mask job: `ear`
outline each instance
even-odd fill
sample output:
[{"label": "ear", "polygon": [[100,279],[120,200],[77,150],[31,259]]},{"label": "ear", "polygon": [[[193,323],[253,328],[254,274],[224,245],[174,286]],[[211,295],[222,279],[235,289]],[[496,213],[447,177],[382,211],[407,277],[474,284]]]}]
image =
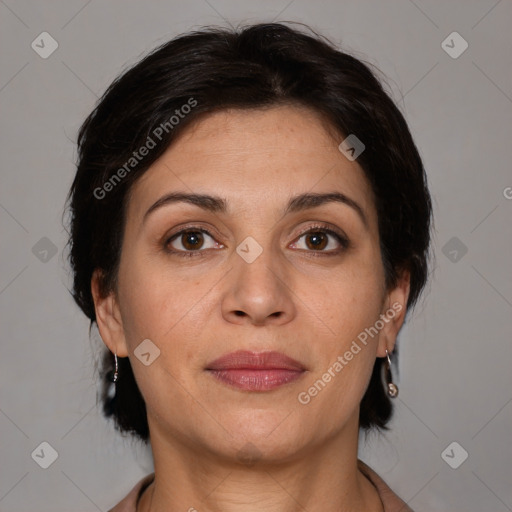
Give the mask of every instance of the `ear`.
[{"label": "ear", "polygon": [[377,351],[377,357],[386,357],[386,348],[389,353],[393,351],[398,333],[404,322],[407,310],[406,306],[410,290],[410,271],[403,271],[398,280],[396,287],[389,291],[384,301],[381,317],[384,322],[384,326],[380,332]]},{"label": "ear", "polygon": [[96,315],[96,320],[102,340],[112,353],[116,353],[120,357],[124,357],[128,356],[127,346],[119,307],[114,292],[110,292],[107,296],[103,294],[100,286],[101,276],[101,271],[97,268],[93,273],[91,281],[91,292],[93,297]]}]

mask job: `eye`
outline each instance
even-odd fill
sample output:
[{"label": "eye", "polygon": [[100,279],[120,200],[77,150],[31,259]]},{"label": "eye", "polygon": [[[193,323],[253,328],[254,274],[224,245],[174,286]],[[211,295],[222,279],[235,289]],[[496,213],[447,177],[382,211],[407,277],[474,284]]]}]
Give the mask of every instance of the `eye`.
[{"label": "eye", "polygon": [[293,248],[302,249],[311,252],[328,253],[324,255],[330,255],[337,254],[343,250],[348,248],[349,242],[345,236],[335,231],[324,226],[314,226],[303,232],[297,240],[304,239],[303,243],[298,242],[294,242]]},{"label": "eye", "polygon": [[[194,256],[198,255],[197,253],[202,252],[201,249],[220,248],[224,246],[214,240],[212,236],[207,230],[200,228],[188,228],[178,232],[173,235],[165,242],[165,246],[168,251],[183,256]],[[208,242],[208,237],[212,241]]]},{"label": "eye", "polygon": [[[347,238],[341,233],[322,225],[310,227],[301,233],[299,237],[290,247],[297,249],[305,250],[315,256],[323,256],[336,255],[348,248],[350,244]],[[166,251],[172,254],[185,257],[204,256],[205,249],[215,249],[224,248],[223,244],[216,242],[212,235],[205,229],[198,227],[189,227],[174,234],[165,241],[164,245]],[[299,241],[304,238],[304,242]]]}]

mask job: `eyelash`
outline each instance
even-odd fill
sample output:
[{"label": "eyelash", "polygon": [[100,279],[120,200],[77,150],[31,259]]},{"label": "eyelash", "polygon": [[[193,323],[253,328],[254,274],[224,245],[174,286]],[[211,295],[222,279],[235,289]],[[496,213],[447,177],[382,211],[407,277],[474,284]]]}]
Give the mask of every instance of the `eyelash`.
[{"label": "eyelash", "polygon": [[[332,236],[338,241],[342,248],[332,251],[313,251],[315,250],[306,251],[315,257],[336,256],[350,247],[350,242],[340,231],[340,233],[323,225],[315,225],[309,227],[305,230],[300,232],[296,239],[297,241],[305,235],[312,233],[324,233]],[[167,238],[164,244],[164,248],[166,252],[179,257],[204,257],[206,250],[185,251],[169,249],[169,245],[173,240],[186,233],[191,233],[200,232],[214,238],[209,231],[203,228],[195,226],[191,226],[173,234],[171,237]]]}]

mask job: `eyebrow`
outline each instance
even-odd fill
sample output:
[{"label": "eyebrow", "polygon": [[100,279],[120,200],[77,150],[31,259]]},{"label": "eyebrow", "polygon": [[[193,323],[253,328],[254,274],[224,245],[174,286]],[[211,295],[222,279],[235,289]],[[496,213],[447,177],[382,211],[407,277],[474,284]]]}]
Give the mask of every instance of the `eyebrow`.
[{"label": "eyebrow", "polygon": [[[368,221],[364,211],[358,203],[344,194],[339,192],[332,192],[330,193],[306,193],[298,195],[290,199],[283,213],[283,216],[289,213],[295,213],[335,202],[344,204],[352,208],[359,216],[366,228],[368,228]],[[228,202],[222,197],[203,194],[176,192],[172,192],[161,197],[144,213],[143,222],[145,222],[149,215],[158,209],[164,206],[175,203],[184,202],[197,206],[207,211],[215,213],[226,213],[228,209]]]}]

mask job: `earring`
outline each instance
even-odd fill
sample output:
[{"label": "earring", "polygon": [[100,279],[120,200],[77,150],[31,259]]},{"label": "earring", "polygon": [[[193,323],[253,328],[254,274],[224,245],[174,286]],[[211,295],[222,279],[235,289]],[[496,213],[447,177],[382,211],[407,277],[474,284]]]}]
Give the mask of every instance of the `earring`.
[{"label": "earring", "polygon": [[391,362],[389,354],[386,348],[386,355],[387,359],[386,368],[387,379],[386,377],[387,383],[387,391],[388,395],[392,398],[396,398],[398,395],[398,389],[397,385],[392,382],[391,367]]},{"label": "earring", "polygon": [[117,352],[114,355],[114,372],[110,371],[107,376],[110,383],[107,389],[107,395],[110,400],[113,400],[116,394],[116,382],[118,381],[119,375]]},{"label": "earring", "polygon": [[117,353],[115,353],[114,356],[115,368],[112,381],[115,383],[117,382],[119,374],[118,368],[118,364]]}]

